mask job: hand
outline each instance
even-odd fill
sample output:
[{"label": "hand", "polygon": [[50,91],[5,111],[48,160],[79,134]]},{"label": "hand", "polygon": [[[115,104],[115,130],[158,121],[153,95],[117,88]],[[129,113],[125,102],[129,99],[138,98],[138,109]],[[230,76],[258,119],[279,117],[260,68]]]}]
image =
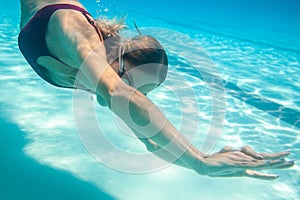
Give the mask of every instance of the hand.
[{"label": "hand", "polygon": [[[37,63],[43,67],[47,72],[50,79],[55,83],[61,86],[68,87],[80,88],[81,89],[88,90],[88,88],[91,88],[90,83],[81,70],[70,66],[50,56],[42,56],[37,59]],[[75,83],[75,81],[76,77],[77,79]]]},{"label": "hand", "polygon": [[266,180],[279,178],[278,176],[273,174],[264,174],[254,170],[271,169],[278,169],[291,167],[295,164],[294,161],[287,161],[283,158],[289,155],[289,151],[285,151],[277,153],[269,153],[271,154],[263,153],[258,153],[254,151],[251,147],[247,146],[243,147],[239,149],[235,149],[227,146],[228,147],[224,147],[220,152],[210,155],[202,157],[203,164],[202,168],[199,172],[200,174],[207,175],[213,177],[237,177],[244,176],[253,178],[266,179]]}]

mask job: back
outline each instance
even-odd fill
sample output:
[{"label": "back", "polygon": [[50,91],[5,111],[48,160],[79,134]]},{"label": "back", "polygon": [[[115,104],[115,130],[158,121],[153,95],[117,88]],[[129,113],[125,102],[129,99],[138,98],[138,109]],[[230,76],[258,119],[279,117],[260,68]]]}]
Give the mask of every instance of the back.
[{"label": "back", "polygon": [[21,14],[20,29],[22,29],[37,12],[37,11],[46,6],[52,4],[68,4],[75,5],[79,7],[84,8],[82,4],[79,1],[75,0],[21,0]]}]

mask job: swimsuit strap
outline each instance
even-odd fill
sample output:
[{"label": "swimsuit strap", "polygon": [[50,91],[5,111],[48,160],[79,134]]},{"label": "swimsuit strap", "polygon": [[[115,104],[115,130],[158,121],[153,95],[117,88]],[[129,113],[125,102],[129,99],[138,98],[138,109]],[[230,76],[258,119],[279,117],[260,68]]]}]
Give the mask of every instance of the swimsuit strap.
[{"label": "swimsuit strap", "polygon": [[104,40],[101,32],[97,27],[95,24],[95,21],[90,18],[89,16],[93,17],[88,13],[84,12],[81,13],[86,17],[86,18],[90,24],[94,27],[99,37],[101,42],[104,42]]}]

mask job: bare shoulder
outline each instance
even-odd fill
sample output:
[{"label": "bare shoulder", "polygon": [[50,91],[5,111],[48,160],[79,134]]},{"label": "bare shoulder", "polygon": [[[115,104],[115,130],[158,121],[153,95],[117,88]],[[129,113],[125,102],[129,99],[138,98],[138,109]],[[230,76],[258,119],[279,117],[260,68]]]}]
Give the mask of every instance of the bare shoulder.
[{"label": "bare shoulder", "polygon": [[105,49],[103,45],[101,45],[99,37],[94,27],[90,24],[86,18],[81,12],[74,10],[63,10],[57,10],[51,17],[49,21],[48,26],[46,37],[47,46],[51,54],[52,54],[71,66],[77,66],[85,57],[84,52],[94,50],[100,55],[105,55]]}]

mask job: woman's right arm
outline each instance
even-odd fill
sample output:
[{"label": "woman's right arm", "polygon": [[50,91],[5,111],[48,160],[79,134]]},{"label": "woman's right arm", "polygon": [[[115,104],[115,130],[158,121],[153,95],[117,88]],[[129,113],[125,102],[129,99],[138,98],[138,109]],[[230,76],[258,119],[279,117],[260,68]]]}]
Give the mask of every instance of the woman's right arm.
[{"label": "woman's right arm", "polygon": [[[238,151],[227,151],[226,149],[212,155],[205,155],[194,146],[181,134],[175,128],[166,118],[162,112],[148,99],[136,89],[130,87],[121,80],[113,70],[109,76],[114,76],[116,81],[113,85],[113,90],[108,91],[106,86],[111,84],[105,81],[105,72],[100,80],[99,92],[106,91],[109,108],[123,120],[139,138],[147,138],[152,140],[159,147],[155,154],[163,159],[167,161],[178,161],[186,167],[193,170],[199,174],[204,175],[226,177],[241,176],[245,176],[263,179],[273,179],[279,177],[272,174],[263,174],[253,170],[255,169],[284,168],[293,166],[295,162],[287,162],[283,159],[278,159],[288,155],[290,152],[284,152],[273,154],[262,154],[260,155],[249,147],[245,147]],[[268,159],[264,161],[264,157]]]}]

